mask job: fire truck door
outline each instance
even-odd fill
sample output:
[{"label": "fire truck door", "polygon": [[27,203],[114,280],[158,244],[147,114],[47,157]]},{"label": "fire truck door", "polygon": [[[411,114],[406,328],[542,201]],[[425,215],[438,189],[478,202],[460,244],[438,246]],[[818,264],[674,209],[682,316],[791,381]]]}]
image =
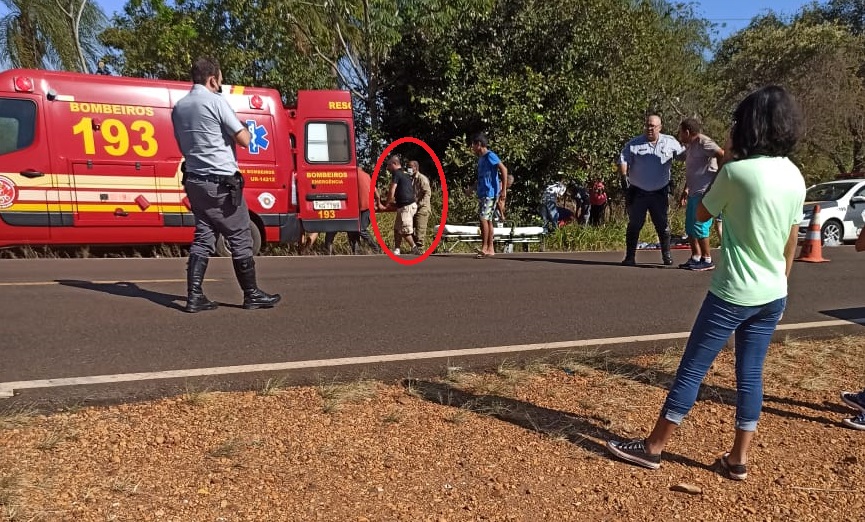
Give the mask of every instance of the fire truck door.
[{"label": "fire truck door", "polygon": [[139,162],[129,163],[102,163],[95,161],[80,161],[72,162],[73,193],[75,201],[74,226],[162,226],[162,216],[159,209],[154,165],[143,165]]},{"label": "fire truck door", "polygon": [[50,234],[50,221],[48,202],[52,187],[52,174],[48,144],[44,130],[44,117],[39,109],[41,103],[38,97],[20,94],[0,98],[0,219],[4,227],[2,240],[25,240],[30,242],[48,239]]}]

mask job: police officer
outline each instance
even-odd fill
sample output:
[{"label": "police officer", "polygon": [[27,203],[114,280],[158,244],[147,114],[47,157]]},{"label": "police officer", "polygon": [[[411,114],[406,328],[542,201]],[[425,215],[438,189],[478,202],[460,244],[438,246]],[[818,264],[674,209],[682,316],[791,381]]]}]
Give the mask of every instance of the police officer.
[{"label": "police officer", "polygon": [[660,117],[656,114],[649,114],[645,122],[645,132],[626,143],[619,157],[619,169],[626,191],[626,204],[628,215],[628,223],[626,233],[626,253],[622,265],[631,266],[636,264],[635,257],[640,231],[644,227],[647,210],[655,227],[661,247],[663,265],[672,265],[673,261],[670,250],[671,234],[668,215],[669,207],[669,189],[671,178],[671,168],[673,160],[684,160],[685,148],[672,136],[661,133],[662,126]]},{"label": "police officer", "polygon": [[257,287],[248,208],[242,195],[243,179],[238,171],[235,144],[247,147],[252,138],[244,124],[240,122],[227,101],[221,96],[222,76],[219,64],[214,58],[202,57],[195,61],[192,68],[193,87],[187,95],[178,101],[171,112],[175,138],[184,157],[184,185],[196,223],[195,234],[188,261],[186,311],[192,313],[216,308],[217,304],[209,300],[201,290],[210,255],[214,253],[217,234],[224,235],[232,254],[234,270],[244,295],[243,309],[272,308],[280,299],[279,294],[269,295]]}]

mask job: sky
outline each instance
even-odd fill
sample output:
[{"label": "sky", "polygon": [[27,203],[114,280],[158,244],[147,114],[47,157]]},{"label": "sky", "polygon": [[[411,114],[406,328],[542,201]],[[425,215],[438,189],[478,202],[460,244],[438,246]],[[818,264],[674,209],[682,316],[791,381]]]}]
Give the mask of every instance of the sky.
[{"label": "sky", "polygon": [[[697,15],[719,24],[717,37],[722,39],[730,34],[746,27],[753,17],[766,13],[770,10],[782,15],[791,15],[796,13],[804,6],[810,4],[810,0],[774,0],[770,1],[744,0],[702,0],[695,2]],[[106,1],[119,1],[117,0],[102,0]]]}]

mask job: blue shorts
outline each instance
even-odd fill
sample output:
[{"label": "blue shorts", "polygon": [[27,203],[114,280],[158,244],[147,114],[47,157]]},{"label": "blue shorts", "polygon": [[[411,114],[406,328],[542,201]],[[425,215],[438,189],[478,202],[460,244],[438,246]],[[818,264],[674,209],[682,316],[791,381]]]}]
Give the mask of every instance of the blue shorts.
[{"label": "blue shorts", "polygon": [[704,239],[709,237],[712,223],[712,218],[706,221],[702,222],[697,221],[696,215],[699,204],[702,199],[702,194],[688,197],[686,211],[686,232],[689,237],[699,239]]},{"label": "blue shorts", "polygon": [[492,198],[481,197],[479,200],[479,220],[492,221],[494,212],[496,199]]}]

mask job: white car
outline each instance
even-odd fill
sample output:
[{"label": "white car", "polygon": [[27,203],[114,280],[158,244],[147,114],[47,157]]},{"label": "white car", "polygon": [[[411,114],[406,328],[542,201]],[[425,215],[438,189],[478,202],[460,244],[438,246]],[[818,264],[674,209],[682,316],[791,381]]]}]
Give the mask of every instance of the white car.
[{"label": "white car", "polygon": [[803,239],[809,226],[815,204],[820,206],[821,235],[824,246],[837,246],[846,241],[855,241],[865,223],[865,178],[844,179],[817,184],[807,189],[803,211],[803,217],[800,223],[799,236]]}]

